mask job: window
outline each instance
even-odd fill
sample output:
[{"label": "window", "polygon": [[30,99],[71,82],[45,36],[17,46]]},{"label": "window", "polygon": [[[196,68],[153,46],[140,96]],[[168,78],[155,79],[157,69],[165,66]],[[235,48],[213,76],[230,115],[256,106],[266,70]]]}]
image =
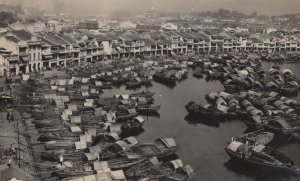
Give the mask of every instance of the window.
[{"label": "window", "polygon": [[36,55],[37,54],[33,53],[33,60],[36,60]]}]

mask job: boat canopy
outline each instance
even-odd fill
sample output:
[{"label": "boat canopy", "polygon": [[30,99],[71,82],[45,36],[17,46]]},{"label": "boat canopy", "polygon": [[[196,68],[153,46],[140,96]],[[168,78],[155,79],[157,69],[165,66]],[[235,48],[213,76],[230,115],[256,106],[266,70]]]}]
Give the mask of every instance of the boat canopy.
[{"label": "boat canopy", "polygon": [[79,142],[75,142],[75,148],[78,150],[82,150],[87,148],[87,146],[86,142],[80,141]]},{"label": "boat canopy", "polygon": [[276,97],[279,93],[273,91],[268,94],[270,97]]},{"label": "boat canopy", "polygon": [[214,92],[210,92],[206,95],[211,99],[214,100],[218,97],[218,94]]},{"label": "boat canopy", "polygon": [[274,101],[274,105],[277,107],[279,107],[284,104],[284,102],[280,100],[279,100],[275,102]]},{"label": "boat canopy", "polygon": [[99,154],[95,152],[91,153],[85,153],[85,156],[88,161],[97,160],[99,158]]},{"label": "boat canopy", "polygon": [[250,90],[249,89],[248,94],[253,95],[259,97],[261,97],[263,94],[262,93]]},{"label": "boat canopy", "polygon": [[124,139],[125,142],[128,143],[129,146],[131,147],[137,145],[139,142],[138,141],[135,137],[131,136],[129,137]]},{"label": "boat canopy", "polygon": [[227,79],[224,83],[226,85],[232,82],[232,80],[231,79]]},{"label": "boat canopy", "polygon": [[130,108],[132,109],[127,109],[127,112],[130,114],[135,114],[136,113],[136,109],[134,108]]},{"label": "boat canopy", "polygon": [[252,150],[258,153],[260,153],[265,147],[266,146],[260,144],[252,148]]},{"label": "boat canopy", "polygon": [[93,166],[94,170],[99,171],[107,172],[108,171],[109,173],[110,169],[107,161],[95,161],[94,163],[93,161]]},{"label": "boat canopy", "polygon": [[250,73],[253,73],[255,71],[250,67],[246,67],[245,70],[246,70]]},{"label": "boat canopy", "polygon": [[110,132],[114,132],[119,133],[123,130],[121,130],[121,125],[109,125],[109,128]]},{"label": "boat canopy", "polygon": [[216,102],[217,105],[227,105],[226,101],[221,97],[219,97]]},{"label": "boat canopy", "polygon": [[249,113],[254,116],[258,115],[263,116],[263,112],[257,109],[253,110]]},{"label": "boat canopy", "polygon": [[254,116],[250,116],[252,117],[252,121],[253,120],[257,123],[261,123],[262,122],[261,117],[260,115],[256,115]]},{"label": "boat canopy", "polygon": [[181,159],[175,159],[177,160],[173,160],[169,162],[173,165],[175,171],[178,167],[179,168],[183,167],[183,163]]},{"label": "boat canopy", "polygon": [[81,117],[79,116],[70,116],[70,119],[71,123],[76,124],[80,124],[81,122]]},{"label": "boat canopy", "polygon": [[232,141],[227,147],[228,149],[234,152],[236,152],[239,148],[240,147],[244,144],[243,143],[236,141]]},{"label": "boat canopy", "polygon": [[285,129],[291,128],[291,126],[287,123],[285,119],[280,119],[282,118],[274,120],[278,123]]},{"label": "boat canopy", "polygon": [[126,180],[126,178],[124,174],[123,170],[117,170],[115,171],[111,171],[110,174],[112,179],[115,180]]},{"label": "boat canopy", "polygon": [[142,116],[138,116],[132,119],[139,121],[137,122],[141,123],[144,123],[145,120],[144,119]]},{"label": "boat canopy", "polygon": [[119,147],[123,150],[128,150],[129,148],[129,146],[125,141],[119,140],[114,143],[119,146],[121,146]]},{"label": "boat canopy", "polygon": [[174,138],[164,138],[160,139],[168,148],[173,147],[177,146],[176,145],[176,142]]},{"label": "boat canopy", "polygon": [[97,154],[102,153],[102,149],[101,149],[100,145],[94,145],[96,146],[91,146],[88,148],[90,153],[99,153]]},{"label": "boat canopy", "polygon": [[82,78],[82,83],[89,83],[87,82],[91,79],[89,78]]},{"label": "boat canopy", "polygon": [[279,72],[277,69],[271,68],[267,71],[271,74],[278,74]]},{"label": "boat canopy", "polygon": [[101,81],[95,81],[95,85],[98,86],[102,86],[103,85]]},{"label": "boat canopy", "polygon": [[284,69],[283,71],[282,69],[282,74],[285,75],[293,75],[293,72],[289,69]]},{"label": "boat canopy", "polygon": [[72,114],[72,110],[68,109],[64,109],[63,115],[64,114],[68,116],[71,116]]},{"label": "boat canopy", "polygon": [[185,171],[188,176],[192,175],[194,171],[192,167],[189,165],[187,165],[183,167],[184,172]]},{"label": "boat canopy", "polygon": [[232,95],[226,92],[219,92],[219,96],[220,96],[225,99],[226,99],[230,98],[228,97]]},{"label": "boat canopy", "polygon": [[286,97],[284,96],[283,96],[279,99],[288,104],[297,104],[297,101],[294,100]]},{"label": "boat canopy", "polygon": [[72,133],[79,132],[81,132],[82,131],[80,127],[78,126],[71,126],[70,128]]},{"label": "boat canopy", "polygon": [[159,165],[159,161],[158,161],[157,157],[152,157],[148,160],[150,161],[152,165],[157,166],[155,165]]},{"label": "boat canopy", "polygon": [[261,82],[257,81],[256,81],[253,83],[261,88],[264,88],[263,84]]},{"label": "boat canopy", "polygon": [[137,101],[140,102],[147,102],[146,98],[144,97],[137,97]]},{"label": "boat canopy", "polygon": [[295,85],[293,86],[299,87],[299,85],[296,81],[292,81],[288,83],[291,85]]},{"label": "boat canopy", "polygon": [[73,111],[77,111],[77,105],[75,104],[68,104],[68,109]]},{"label": "boat canopy", "polygon": [[274,82],[268,82],[266,85],[267,88],[269,88],[273,87],[278,88],[278,85]]},{"label": "boat canopy", "polygon": [[116,118],[116,113],[114,112],[105,112],[104,114],[107,121],[110,122],[115,122]]},{"label": "boat canopy", "polygon": [[118,134],[116,132],[112,132],[107,135],[107,136],[111,138],[116,141],[120,139]]},{"label": "boat canopy", "polygon": [[220,112],[227,113],[229,109],[229,108],[225,106],[219,104],[218,106],[217,104],[217,110],[222,111]]}]

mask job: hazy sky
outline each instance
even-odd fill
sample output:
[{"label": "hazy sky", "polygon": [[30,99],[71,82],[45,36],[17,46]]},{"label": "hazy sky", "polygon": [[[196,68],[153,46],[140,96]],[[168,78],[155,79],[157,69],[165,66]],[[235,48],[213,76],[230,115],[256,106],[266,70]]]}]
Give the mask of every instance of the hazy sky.
[{"label": "hazy sky", "polygon": [[54,10],[58,10],[64,12],[86,12],[90,11],[111,12],[118,10],[135,11],[148,11],[152,9],[155,9],[159,11],[193,11],[214,10],[222,8],[227,9],[234,10],[238,10],[242,12],[249,13],[256,11],[259,14],[275,15],[289,13],[300,13],[300,0],[3,0],[1,1],[22,3],[26,6],[31,5],[38,5],[42,9],[53,11]]}]

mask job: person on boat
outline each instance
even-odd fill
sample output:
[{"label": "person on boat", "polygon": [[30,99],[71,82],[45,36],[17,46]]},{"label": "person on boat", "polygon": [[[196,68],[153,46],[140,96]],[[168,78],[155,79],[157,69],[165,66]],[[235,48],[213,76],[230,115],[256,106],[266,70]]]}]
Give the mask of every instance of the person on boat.
[{"label": "person on boat", "polygon": [[8,162],[7,166],[10,167],[12,162],[12,161],[11,157],[8,161]]},{"label": "person on boat", "polygon": [[63,155],[60,155],[59,159],[61,166],[63,166],[63,162],[64,160]]},{"label": "person on boat", "polygon": [[97,161],[100,161],[100,156],[101,158],[100,154],[96,154]]}]

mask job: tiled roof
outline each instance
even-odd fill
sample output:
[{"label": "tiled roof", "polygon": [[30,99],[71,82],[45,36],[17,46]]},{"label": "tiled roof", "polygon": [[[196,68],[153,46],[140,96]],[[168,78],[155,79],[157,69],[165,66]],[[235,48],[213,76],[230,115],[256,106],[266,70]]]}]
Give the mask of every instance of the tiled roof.
[{"label": "tiled roof", "polygon": [[32,34],[31,33],[24,30],[16,30],[12,31],[12,33],[13,34],[19,38],[19,39],[24,40],[30,40],[32,36]]},{"label": "tiled roof", "polygon": [[54,41],[49,40],[49,37],[47,36],[45,36],[41,38],[42,42],[43,42],[52,46],[59,46],[59,44]]},{"label": "tiled roof", "polygon": [[8,40],[13,42],[16,43],[20,42],[20,39],[17,38],[13,36],[6,36],[6,40],[7,38]]},{"label": "tiled roof", "polygon": [[147,38],[143,38],[142,41],[144,41],[146,45],[155,45],[156,43],[152,40]]},{"label": "tiled roof", "polygon": [[101,42],[102,41],[110,41],[113,39],[111,37],[102,35],[98,35],[95,37],[97,41]]},{"label": "tiled roof", "polygon": [[77,43],[77,41],[73,38],[69,36],[61,34],[58,36],[60,37],[70,43],[70,44]]},{"label": "tiled roof", "polygon": [[254,43],[262,43],[264,42],[256,38],[251,38],[253,44]]}]

